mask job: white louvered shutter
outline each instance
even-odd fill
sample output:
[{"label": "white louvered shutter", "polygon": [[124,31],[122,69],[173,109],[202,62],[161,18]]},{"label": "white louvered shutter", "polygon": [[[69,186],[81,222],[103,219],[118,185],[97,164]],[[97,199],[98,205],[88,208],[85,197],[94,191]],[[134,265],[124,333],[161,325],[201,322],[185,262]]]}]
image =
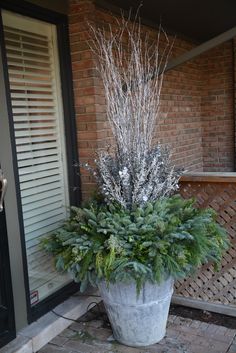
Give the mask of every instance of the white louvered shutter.
[{"label": "white louvered shutter", "polygon": [[29,275],[29,281],[33,305],[41,300],[68,282],[68,277],[58,275],[53,268],[50,258],[41,251],[39,245],[40,239],[60,226],[68,215],[68,208],[69,204],[68,195],[67,174],[61,92],[60,86],[58,57],[55,26],[35,20],[3,11],[4,35],[5,39],[13,114],[15,137],[23,216]]}]

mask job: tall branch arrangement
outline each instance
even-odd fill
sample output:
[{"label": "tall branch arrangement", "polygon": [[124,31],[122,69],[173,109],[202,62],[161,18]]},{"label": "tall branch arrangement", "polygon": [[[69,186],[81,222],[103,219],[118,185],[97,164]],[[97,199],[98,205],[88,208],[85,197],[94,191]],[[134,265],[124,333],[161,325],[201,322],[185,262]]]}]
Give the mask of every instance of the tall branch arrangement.
[{"label": "tall branch arrangement", "polygon": [[[121,18],[117,23],[115,32],[110,26],[109,31],[92,27],[92,42],[91,47],[98,58],[98,67],[104,86],[107,116],[114,138],[114,151],[99,151],[95,161],[97,168],[95,174],[102,193],[104,194],[107,202],[115,201],[127,208],[132,208],[134,204],[141,206],[150,201],[154,201],[161,197],[170,195],[177,189],[180,172],[171,165],[169,148],[159,145],[153,146],[153,138],[156,122],[159,117],[160,97],[165,69],[172,46],[163,30],[159,30],[156,40],[151,42],[149,36],[142,36],[140,23],[127,20]],[[160,49],[160,45],[164,39],[164,47]]]}]

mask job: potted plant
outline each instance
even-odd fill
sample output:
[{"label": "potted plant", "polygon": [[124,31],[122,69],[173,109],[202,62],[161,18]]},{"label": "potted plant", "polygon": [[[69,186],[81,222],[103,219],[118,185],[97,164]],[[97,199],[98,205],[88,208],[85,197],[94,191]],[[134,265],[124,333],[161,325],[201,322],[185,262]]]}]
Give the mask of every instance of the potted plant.
[{"label": "potted plant", "polygon": [[97,181],[102,196],[100,200],[93,200],[87,206],[79,208],[72,207],[71,216],[63,226],[44,240],[44,248],[55,257],[56,269],[71,272],[75,281],[80,282],[83,291],[89,283],[98,286],[112,325],[114,336],[120,342],[130,346],[143,346],[156,343],[164,338],[174,279],[188,275],[209,260],[218,265],[228,244],[226,233],[215,221],[216,216],[213,210],[196,208],[193,200],[184,200],[178,193],[178,182],[182,171],[177,169],[172,165],[169,149],[165,146],[153,143],[154,129],[159,113],[161,88],[168,57],[172,45],[167,41],[165,48],[160,48],[167,37],[159,32],[157,41],[151,44],[149,37],[141,38],[140,25],[122,19],[116,31],[93,30],[92,47],[99,59],[99,69],[104,85],[108,120],[113,134],[113,149],[97,151],[96,168],[92,172]]}]

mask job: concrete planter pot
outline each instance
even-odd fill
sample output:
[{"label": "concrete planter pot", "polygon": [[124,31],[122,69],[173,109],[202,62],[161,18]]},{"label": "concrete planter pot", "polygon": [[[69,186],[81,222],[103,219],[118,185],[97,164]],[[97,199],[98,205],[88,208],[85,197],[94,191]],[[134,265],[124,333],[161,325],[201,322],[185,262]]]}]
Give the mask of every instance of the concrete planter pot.
[{"label": "concrete planter pot", "polygon": [[108,316],[112,326],[114,338],[121,343],[126,345],[135,347],[152,345],[160,341],[165,335],[168,315],[171,298],[173,291],[173,286],[174,282],[172,278],[168,278],[168,279],[160,284],[160,285],[147,282],[141,290],[140,294],[137,298],[136,285],[134,282],[128,284],[126,283],[120,283],[110,284],[108,288],[105,281],[100,282],[99,287],[100,293],[107,311]]}]

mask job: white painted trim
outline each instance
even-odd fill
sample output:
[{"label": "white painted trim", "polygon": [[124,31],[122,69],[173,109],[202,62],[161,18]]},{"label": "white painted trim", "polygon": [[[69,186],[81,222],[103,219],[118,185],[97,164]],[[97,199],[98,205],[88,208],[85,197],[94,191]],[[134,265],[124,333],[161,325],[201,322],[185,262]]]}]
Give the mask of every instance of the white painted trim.
[{"label": "white painted trim", "polygon": [[176,67],[185,63],[186,62],[195,58],[201,54],[235,37],[236,35],[236,27],[233,27],[233,28],[207,41],[187,52],[171,60],[170,61],[164,71],[166,72]]},{"label": "white painted trim", "polygon": [[236,306],[227,305],[211,303],[199,300],[176,295],[173,295],[172,300],[172,304],[182,305],[185,306],[197,309],[200,309],[209,311],[226,315],[234,317],[236,317]]},{"label": "white painted trim", "polygon": [[69,211],[68,206],[70,205],[69,200],[69,196],[68,173],[68,169],[66,151],[65,130],[64,115],[62,97],[61,81],[60,76],[60,72],[59,55],[57,41],[57,31],[55,25],[51,25],[52,34],[52,38],[53,44],[52,42],[53,54],[53,60],[55,64],[54,71],[55,69],[55,83],[56,93],[54,97],[55,102],[58,109],[57,113],[59,120],[59,133],[61,141],[61,146],[62,166],[62,173],[64,176],[64,180],[65,200],[66,203],[65,208],[65,217],[69,217]]}]

